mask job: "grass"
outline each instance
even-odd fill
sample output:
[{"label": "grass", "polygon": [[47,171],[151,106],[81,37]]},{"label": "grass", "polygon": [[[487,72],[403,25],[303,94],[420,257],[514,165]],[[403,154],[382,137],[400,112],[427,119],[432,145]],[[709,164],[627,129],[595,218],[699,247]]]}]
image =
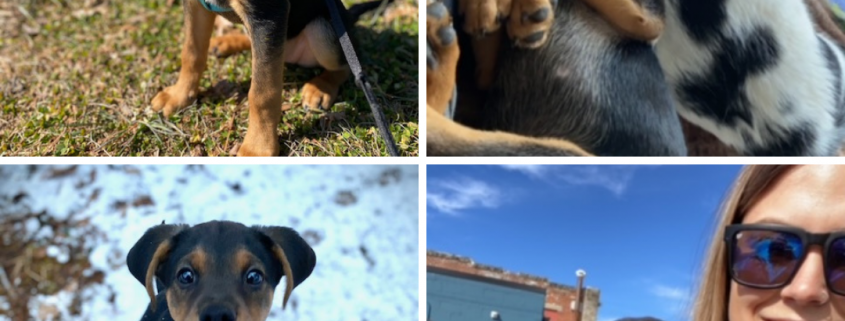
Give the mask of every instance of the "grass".
[{"label": "grass", "polygon": [[[0,156],[228,156],[246,134],[248,108],[246,99],[251,78],[250,53],[246,52],[224,59],[209,58],[208,68],[201,82],[199,99],[194,105],[168,118],[153,112],[149,105],[156,92],[176,82],[180,66],[180,54],[183,35],[181,2],[172,0],[14,0],[0,2]],[[418,22],[416,0],[398,0],[377,16],[365,15],[356,25],[361,47],[356,48],[381,100],[393,134],[403,156],[418,156],[419,114],[417,46]],[[305,81],[318,74],[320,70],[288,66],[285,73],[283,116],[279,129],[282,154],[292,156],[387,156],[364,94],[350,80],[343,86],[338,100],[330,110],[305,112],[301,107],[299,90]],[[349,5],[362,0],[344,1]]]}]

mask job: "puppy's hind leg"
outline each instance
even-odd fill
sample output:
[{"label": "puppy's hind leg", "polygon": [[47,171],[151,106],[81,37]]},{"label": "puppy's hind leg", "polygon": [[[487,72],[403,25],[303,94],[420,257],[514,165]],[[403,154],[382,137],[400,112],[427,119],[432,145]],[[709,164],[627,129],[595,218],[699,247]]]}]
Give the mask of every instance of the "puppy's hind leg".
[{"label": "puppy's hind leg", "polygon": [[283,0],[275,1],[273,6],[254,6],[246,4],[246,0],[234,0],[231,5],[246,24],[252,41],[252,69],[253,73],[248,97],[249,107],[249,116],[247,133],[238,152],[238,156],[277,156],[281,150],[278,143],[277,128],[281,118],[281,111],[284,64],[283,59],[287,28],[287,20],[290,9],[290,0]]},{"label": "puppy's hind leg", "polygon": [[213,38],[211,40],[209,53],[213,56],[220,58],[227,57],[241,52],[250,50],[251,46],[251,39],[246,35],[239,32],[233,32],[225,35]]},{"label": "puppy's hind leg", "polygon": [[198,1],[187,1],[183,1],[184,15],[185,40],[181,55],[182,65],[177,83],[164,89],[156,95],[152,101],[153,110],[163,112],[165,116],[169,116],[175,112],[191,104],[196,98],[200,79],[206,67],[209,42],[213,29],[215,15],[202,7]]},{"label": "puppy's hind leg", "polygon": [[301,35],[297,37],[297,43],[291,46],[286,54],[286,61],[308,65],[309,58],[313,58],[313,62],[325,69],[320,75],[306,82],[302,89],[302,104],[305,109],[312,108],[327,109],[331,107],[337,96],[341,85],[349,78],[351,71],[344,58],[338,39],[329,21],[319,18],[308,24]]}]

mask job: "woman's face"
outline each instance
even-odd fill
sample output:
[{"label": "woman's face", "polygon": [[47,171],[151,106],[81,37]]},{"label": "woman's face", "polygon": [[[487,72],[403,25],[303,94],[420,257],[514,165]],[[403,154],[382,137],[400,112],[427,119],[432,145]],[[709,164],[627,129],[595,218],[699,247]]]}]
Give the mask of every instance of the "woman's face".
[{"label": "woman's face", "polygon": [[[826,233],[845,229],[845,166],[822,166],[814,165],[797,167],[786,172],[758,200],[743,219],[742,224],[759,223],[781,224],[801,228],[812,233]],[[750,288],[731,281],[728,311],[730,321],[845,321],[845,297],[830,292],[826,286],[823,265],[822,249],[819,245],[808,248],[808,254],[791,283],[782,288],[765,290]]]}]

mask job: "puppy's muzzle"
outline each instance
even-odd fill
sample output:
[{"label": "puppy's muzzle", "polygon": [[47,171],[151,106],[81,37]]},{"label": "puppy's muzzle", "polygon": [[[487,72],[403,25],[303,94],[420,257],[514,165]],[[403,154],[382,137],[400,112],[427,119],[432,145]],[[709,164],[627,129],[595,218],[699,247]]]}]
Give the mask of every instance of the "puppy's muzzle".
[{"label": "puppy's muzzle", "polygon": [[210,306],[202,310],[200,314],[200,321],[235,321],[236,319],[235,311],[231,308],[220,305],[213,305],[215,306]]}]

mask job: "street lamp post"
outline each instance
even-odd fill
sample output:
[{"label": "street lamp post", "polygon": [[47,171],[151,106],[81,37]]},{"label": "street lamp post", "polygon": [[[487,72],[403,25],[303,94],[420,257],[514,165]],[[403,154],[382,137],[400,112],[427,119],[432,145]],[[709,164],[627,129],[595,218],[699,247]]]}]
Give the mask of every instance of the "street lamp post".
[{"label": "street lamp post", "polygon": [[584,288],[584,279],[587,273],[582,269],[576,270],[576,275],[578,279],[577,285],[576,296],[574,304],[575,316],[575,321],[582,321],[583,308]]}]

